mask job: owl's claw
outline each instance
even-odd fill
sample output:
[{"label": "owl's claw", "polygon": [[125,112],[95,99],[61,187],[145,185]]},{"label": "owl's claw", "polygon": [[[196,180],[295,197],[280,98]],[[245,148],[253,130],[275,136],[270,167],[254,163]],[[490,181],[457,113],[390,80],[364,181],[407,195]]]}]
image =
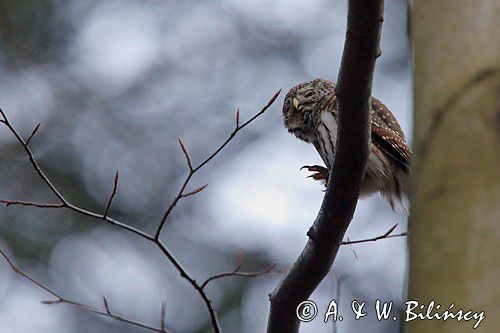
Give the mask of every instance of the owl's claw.
[{"label": "owl's claw", "polygon": [[300,170],[305,169],[313,173],[306,178],[313,178],[314,180],[321,181],[325,181],[325,185],[326,184],[328,180],[329,170],[325,167],[317,165],[309,166],[310,165],[306,165],[300,168]]}]

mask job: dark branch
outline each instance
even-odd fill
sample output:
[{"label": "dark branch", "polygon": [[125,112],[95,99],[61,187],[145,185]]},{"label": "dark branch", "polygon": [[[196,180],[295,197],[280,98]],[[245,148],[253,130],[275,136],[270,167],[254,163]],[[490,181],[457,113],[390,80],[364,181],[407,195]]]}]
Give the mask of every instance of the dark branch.
[{"label": "dark branch", "polygon": [[30,145],[29,144],[31,140],[34,136],[40,127],[41,123],[38,123],[32,131],[27,140],[26,141],[26,145]]},{"label": "dark branch", "polygon": [[110,314],[111,314],[111,312],[109,308],[109,305],[106,298],[103,295],[103,301],[104,307],[107,313]]},{"label": "dark branch", "polygon": [[355,210],[369,152],[369,118],[371,89],[375,62],[379,45],[383,13],[383,0],[366,1],[360,0],[350,0],[349,3],[346,38],[337,87],[338,105],[338,124],[337,147],[329,181],[320,211],[313,225],[308,233],[309,239],[301,254],[287,274],[270,296],[271,305],[268,324],[268,332],[298,332],[300,323],[295,314],[297,306],[309,297],[326,275],[330,269]]},{"label": "dark branch", "polygon": [[108,202],[104,213],[103,216],[104,220],[108,215],[109,211],[111,207],[112,202],[116,194],[118,183],[119,176],[119,172],[117,170],[115,175],[112,192],[108,200]]},{"label": "dark branch", "polygon": [[40,177],[47,185],[51,190],[64,205],[67,205],[67,203],[62,195],[58,191],[41,169],[38,165],[30,149],[26,143],[23,139],[13,127],[8,120],[4,112],[0,108],[0,113],[3,118],[3,122],[9,129],[13,133],[16,138],[22,145],[25,151],[28,156],[31,163]]},{"label": "dark branch", "polygon": [[208,185],[209,184],[206,184],[196,189],[186,193],[184,193],[180,196],[183,198],[194,195],[204,190]]},{"label": "dark branch", "polygon": [[381,235],[374,237],[365,239],[350,241],[352,240],[342,241],[340,245],[347,245],[363,243],[377,241],[383,239],[387,239],[391,238],[407,236],[409,232],[404,232],[397,234],[392,234],[392,233],[397,226],[399,224],[397,224],[392,227],[385,233]]},{"label": "dark branch", "polygon": [[182,150],[185,156],[186,160],[186,161],[188,165],[189,170],[192,171],[193,169],[191,160],[186,147],[181,138],[178,138],[179,143]]},{"label": "dark branch", "polygon": [[56,204],[50,204],[33,202],[14,200],[0,200],[0,204],[1,203],[5,204],[6,207],[17,205],[24,206],[29,206],[41,208],[65,208],[64,204],[60,203]]},{"label": "dark branch", "polygon": [[186,146],[180,138],[179,143],[188,163],[189,171],[176,196],[163,215],[157,228],[154,238],[158,239],[165,223],[168,217],[181,198],[185,197],[184,192],[193,175],[202,168],[222,151],[227,144],[234,138],[237,133],[260,116],[274,103],[281,91],[280,89],[258,113],[248,120],[239,127],[239,110],[237,113],[237,126],[230,134],[226,140],[210,155],[197,166],[193,168]]},{"label": "dark branch", "polygon": [[[15,201],[4,200],[0,202],[7,204],[5,206],[14,205],[34,206],[41,208],[66,208],[82,215],[98,219],[137,235],[155,244],[172,265],[173,265],[183,278],[187,280],[200,295],[204,301],[208,310],[213,328],[216,333],[221,331],[220,326],[215,309],[210,300],[202,288],[198,284],[187,272],[166,246],[156,238],[143,231],[125,223],[114,219],[108,216],[87,210],[72,204],[63,196],[51,182],[41,169],[32,152],[18,133],[8,120],[4,113],[0,108],[0,113],[3,118],[3,122],[22,145],[33,167],[43,181],[59,199],[62,203],[58,204],[42,204],[33,202]],[[125,321],[119,318],[114,318],[118,320]],[[117,183],[118,179],[115,177]],[[103,313],[95,312],[99,314]]]},{"label": "dark branch", "polygon": [[43,304],[53,305],[54,304],[64,303],[90,312],[99,315],[111,318],[115,320],[139,327],[150,331],[164,333],[169,333],[165,329],[163,323],[160,329],[153,327],[147,325],[139,322],[124,318],[124,317],[114,314],[110,311],[108,303],[105,297],[103,297],[104,311],[67,299],[59,294],[31,277],[16,267],[3,251],[0,250],[0,256],[2,256],[14,272],[22,277],[34,285],[52,295],[57,300],[42,301]]},{"label": "dark branch", "polygon": [[212,276],[208,278],[201,284],[201,288],[203,289],[211,282],[215,280],[227,277],[237,276],[242,277],[255,277],[259,276],[284,273],[284,271],[274,271],[274,269],[278,264],[274,264],[265,269],[266,270],[251,272],[242,272],[240,271],[243,261],[243,256],[241,253],[235,267],[232,271],[218,274]]},{"label": "dark branch", "polygon": [[[158,248],[184,279],[188,281],[193,288],[197,291],[205,303],[210,316],[211,324],[216,333],[222,332],[220,326],[216,311],[210,299],[201,286],[197,283],[195,279],[188,274],[186,270],[163,243],[159,239],[160,232],[168,216],[177,203],[182,198],[187,197],[198,193],[204,189],[206,185],[186,193],[184,192],[192,176],[218,154],[233,138],[239,131],[252,122],[266,111],[276,99],[281,90],[280,89],[271,99],[264,108],[242,125],[238,127],[231,133],[229,137],[217,150],[208,157],[195,168],[192,167],[191,161],[184,143],[179,138],[179,142],[187,160],[190,171],[174,200],[165,213],[159,226],[154,236],[130,225],[107,216],[116,192],[118,183],[118,171],[115,177],[113,189],[103,214],[90,211],[73,204],[61,194],[45,174],[40,167],[27,143],[23,139],[16,130],[9,122],[4,112],[0,108],[0,115],[4,118],[0,120],[13,134],[22,146],[29,159],[32,166],[43,181],[61,202],[57,204],[48,204],[24,201],[4,200],[0,201],[7,206],[14,205],[32,206],[42,208],[66,208],[79,214],[97,219],[103,221],[137,235],[154,244]],[[126,319],[100,311],[88,308],[88,310],[101,315],[106,315],[120,321],[128,322]],[[65,302],[76,306],[85,307],[77,303],[66,301],[58,296],[58,300],[54,301],[48,301],[47,304],[51,304]],[[32,138],[37,131],[39,126],[36,126],[28,138],[28,142]],[[107,301],[104,300],[106,311],[110,311],[107,307]],[[137,325],[136,323],[130,322],[132,324]]]},{"label": "dark branch", "polygon": [[166,329],[165,320],[166,309],[166,305],[165,302],[162,302],[160,312],[160,328],[162,331],[163,333]]}]

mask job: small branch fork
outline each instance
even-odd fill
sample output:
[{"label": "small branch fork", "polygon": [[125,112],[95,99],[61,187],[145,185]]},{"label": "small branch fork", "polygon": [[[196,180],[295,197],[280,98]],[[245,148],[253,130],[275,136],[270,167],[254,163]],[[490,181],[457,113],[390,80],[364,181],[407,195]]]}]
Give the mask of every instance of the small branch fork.
[{"label": "small branch fork", "polygon": [[107,299],[103,296],[103,304],[104,310],[102,310],[67,299],[46,286],[37,281],[16,267],[10,259],[4,252],[0,250],[0,255],[8,264],[14,272],[32,284],[45,291],[55,297],[55,300],[42,301],[43,304],[48,304],[50,305],[64,303],[90,312],[99,315],[111,318],[118,321],[142,328],[150,331],[164,333],[170,333],[165,327],[165,309],[163,304],[160,313],[160,319],[161,327],[157,328],[132,320],[122,317],[111,312]]},{"label": "small branch fork", "polygon": [[236,113],[236,124],[234,129],[227,138],[215,151],[194,168],[187,149],[181,138],[179,138],[179,144],[185,156],[189,171],[175,198],[166,210],[162,217],[154,235],[154,239],[159,239],[162,230],[167,219],[174,208],[181,198],[184,198],[201,192],[208,184],[186,193],[186,188],[194,174],[202,168],[222,151],[227,144],[234,138],[236,134],[260,116],[274,103],[281,91],[280,89],[260,111],[244,123],[240,125],[240,119],[239,108]]},{"label": "small branch fork", "polygon": [[[210,300],[205,292],[207,285],[215,280],[227,277],[254,277],[273,274],[280,274],[286,272],[286,270],[275,271],[276,263],[263,270],[251,272],[242,272],[241,267],[244,259],[241,254],[233,271],[213,275],[200,284],[188,274],[186,270],[159,238],[161,232],[168,217],[180,199],[195,195],[205,189],[207,185],[188,191],[185,191],[193,175],[219,154],[238,132],[262,115],[275,101],[281,91],[280,89],[258,113],[241,125],[239,109],[236,113],[236,126],[227,139],[210,155],[194,168],[188,151],[183,141],[179,138],[179,143],[187,162],[189,172],[177,195],[166,210],[154,234],[149,234],[128,224],[109,217],[110,210],[118,189],[119,179],[119,171],[115,175],[112,190],[103,213],[89,211],[73,204],[63,196],[42,170],[29,147],[30,143],[41,126],[37,124],[25,141],[8,120],[4,112],[0,108],[0,123],[4,124],[13,134],[22,146],[30,161],[32,166],[42,180],[61,202],[57,203],[44,203],[16,200],[0,200],[6,207],[15,205],[42,208],[65,208],[82,215],[100,220],[137,235],[154,244],[158,248],[184,279],[186,279],[199,294],[205,303],[210,316],[212,326],[215,332],[221,332],[220,326],[216,312]],[[111,312],[107,299],[103,297],[104,311],[66,299],[52,290],[35,280],[17,268],[1,250],[0,254],[14,271],[28,281],[52,295],[57,300],[41,302],[47,304],[65,303],[88,311],[155,332],[168,332],[165,327],[165,305],[162,303],[160,329],[152,327],[119,316]],[[352,241],[348,240],[341,243],[341,245],[354,244],[375,241],[395,237],[404,236],[408,233],[392,234],[397,225],[395,225],[383,235],[367,239]]]},{"label": "small branch fork", "polygon": [[398,224],[393,225],[388,231],[381,235],[375,237],[364,239],[358,240],[354,240],[352,241],[348,239],[347,241],[342,241],[340,245],[349,245],[363,243],[372,242],[377,241],[382,239],[386,239],[398,237],[403,237],[408,235],[409,233],[408,232],[404,232],[397,234],[392,234],[398,225]]},{"label": "small branch fork", "polygon": [[286,270],[274,271],[274,269],[277,265],[276,263],[271,265],[267,269],[259,271],[251,272],[240,272],[241,268],[244,258],[242,253],[240,255],[234,269],[230,272],[220,273],[212,276],[208,278],[201,284],[201,288],[203,289],[211,282],[215,280],[227,277],[239,276],[240,277],[254,277],[266,275],[277,274],[281,274],[286,272]]},{"label": "small branch fork", "polygon": [[[194,174],[202,168],[222,151],[227,144],[234,138],[236,134],[259,117],[274,103],[281,91],[279,89],[261,110],[243,124],[239,125],[239,109],[236,114],[236,126],[225,141],[210,155],[194,168],[187,150],[183,142],[179,138],[179,143],[187,161],[189,172],[177,195],[166,210],[153,236],[128,224],[109,217],[111,206],[117,191],[119,176],[118,171],[115,176],[112,192],[109,198],[104,213],[98,213],[90,211],[73,204],[63,196],[42,170],[29,147],[30,143],[41,126],[37,124],[25,141],[9,121],[1,108],[0,115],[4,118],[0,120],[12,133],[23,147],[33,168],[42,180],[60,201],[59,203],[43,203],[15,200],[0,200],[0,202],[8,206],[18,205],[42,208],[66,208],[82,215],[98,219],[139,236],[155,245],[175,268],[184,279],[188,281],[204,301],[210,316],[211,325],[216,333],[222,332],[215,308],[204,290],[206,284],[202,287],[186,270],[159,238],[166,220],[180,199],[194,195],[202,191],[206,185],[191,191],[185,192],[186,188]],[[15,271],[40,287],[58,298],[58,303],[63,302],[63,298],[53,292],[17,270],[2,252],[4,257]],[[64,302],[83,308],[101,315],[105,315],[102,311],[96,310],[77,303],[64,300]],[[128,322],[124,319],[106,312],[107,315],[121,321]],[[243,276],[244,272],[236,272],[232,275]]]}]

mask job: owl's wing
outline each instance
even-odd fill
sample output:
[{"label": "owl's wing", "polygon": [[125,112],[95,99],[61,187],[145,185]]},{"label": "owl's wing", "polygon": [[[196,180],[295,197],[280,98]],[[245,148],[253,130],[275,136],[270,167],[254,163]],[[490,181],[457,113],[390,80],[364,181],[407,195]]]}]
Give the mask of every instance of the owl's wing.
[{"label": "owl's wing", "polygon": [[371,124],[372,134],[372,143],[374,144],[380,149],[393,158],[395,162],[401,166],[404,170],[409,170],[409,167],[412,153],[406,143],[404,134],[399,124],[394,116],[391,112],[385,105],[375,98],[372,98]]}]

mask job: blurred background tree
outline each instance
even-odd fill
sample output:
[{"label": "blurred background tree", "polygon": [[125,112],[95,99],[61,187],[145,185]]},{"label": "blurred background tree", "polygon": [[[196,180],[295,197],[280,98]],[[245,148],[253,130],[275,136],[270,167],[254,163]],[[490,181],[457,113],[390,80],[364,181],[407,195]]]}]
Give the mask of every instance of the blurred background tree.
[{"label": "blurred background tree", "polygon": [[[453,302],[456,309],[486,311],[486,317],[479,328],[480,332],[496,332],[500,323],[500,309],[497,302],[500,298],[498,257],[500,209],[500,99],[500,41],[497,37],[499,26],[500,3],[495,0],[478,1],[459,0],[453,1],[414,1],[412,16],[413,48],[415,52],[415,155],[413,193],[410,234],[411,273],[409,298],[425,302],[435,299],[443,311]],[[473,324],[455,321],[415,320],[408,327],[410,332],[471,332]]]}]

